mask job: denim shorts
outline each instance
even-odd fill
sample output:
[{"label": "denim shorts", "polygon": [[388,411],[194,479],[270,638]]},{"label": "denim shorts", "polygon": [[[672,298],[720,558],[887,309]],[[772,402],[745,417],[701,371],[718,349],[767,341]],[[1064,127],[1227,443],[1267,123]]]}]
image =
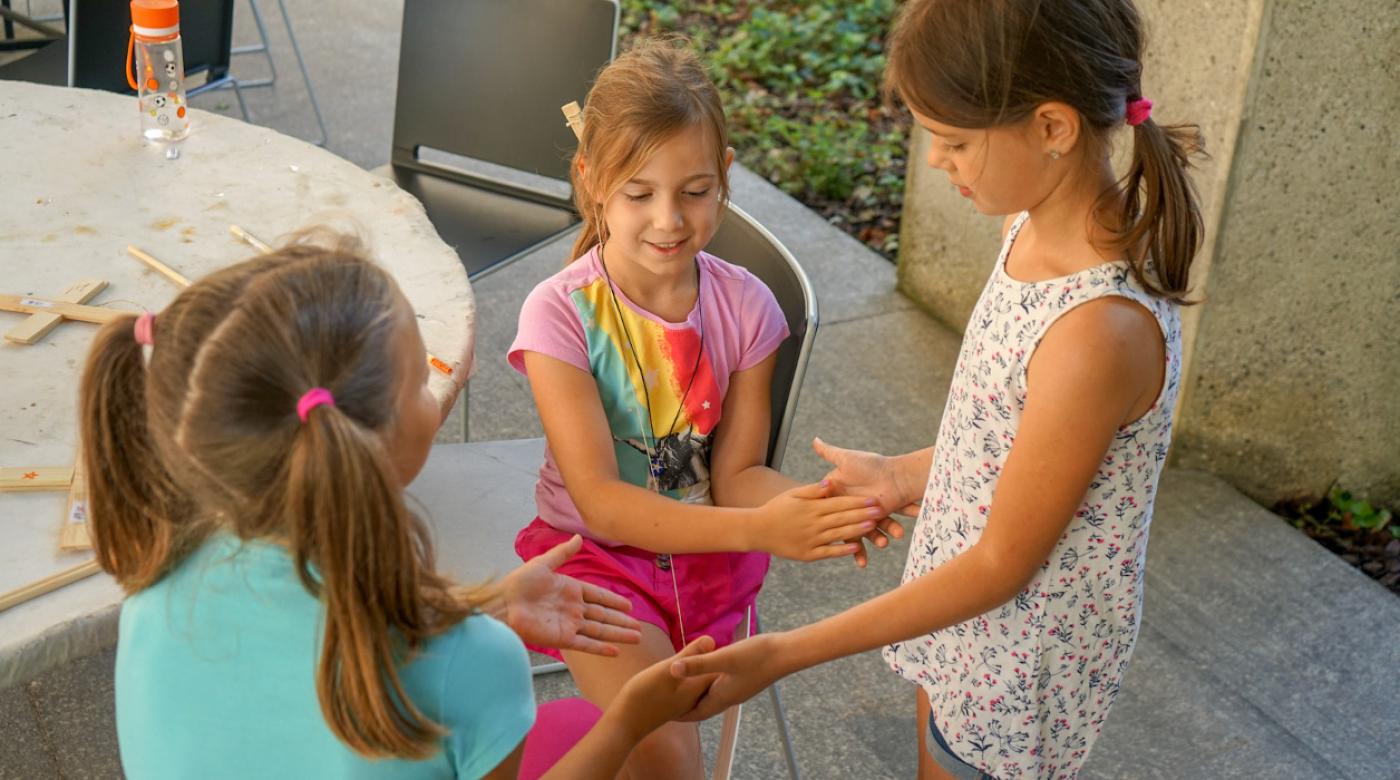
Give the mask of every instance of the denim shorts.
[{"label": "denim shorts", "polygon": [[928,722],[929,737],[928,750],[931,756],[936,763],[958,780],[996,780],[954,755],[939,731],[931,713]]}]

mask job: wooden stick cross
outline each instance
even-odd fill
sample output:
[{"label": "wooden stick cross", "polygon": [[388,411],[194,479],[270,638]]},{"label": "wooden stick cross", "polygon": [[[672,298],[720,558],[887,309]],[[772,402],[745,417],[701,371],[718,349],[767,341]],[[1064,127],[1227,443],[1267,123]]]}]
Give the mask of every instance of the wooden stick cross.
[{"label": "wooden stick cross", "polygon": [[41,339],[66,319],[85,320],[90,322],[105,321],[92,318],[115,318],[120,312],[80,305],[90,301],[106,288],[108,283],[99,279],[83,279],[71,286],[56,298],[51,300],[27,296],[0,295],[0,309],[28,313],[29,317],[5,333],[5,339],[14,343],[29,345]]}]

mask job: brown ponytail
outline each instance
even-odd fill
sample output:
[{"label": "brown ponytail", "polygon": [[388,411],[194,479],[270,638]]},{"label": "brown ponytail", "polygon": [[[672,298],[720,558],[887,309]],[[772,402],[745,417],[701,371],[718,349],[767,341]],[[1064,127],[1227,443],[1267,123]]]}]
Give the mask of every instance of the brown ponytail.
[{"label": "brown ponytail", "polygon": [[173,548],[176,527],[170,520],[179,502],[179,494],[156,451],[147,427],[146,376],[142,347],[134,338],[135,317],[123,317],[102,327],[94,340],[80,386],[79,406],[83,467],[88,488],[89,528],[98,562],[129,594],[151,585],[162,575]]},{"label": "brown ponytail", "polygon": [[288,493],[284,503],[287,527],[291,530],[298,574],[310,591],[320,595],[326,607],[325,632],[317,676],[317,690],[328,725],[341,740],[361,754],[423,758],[434,753],[441,728],[424,716],[405,693],[397,668],[420,641],[469,615],[472,607],[439,599],[435,610],[428,609],[419,593],[426,589],[443,590],[445,583],[420,564],[427,548],[424,528],[406,508],[389,458],[378,438],[331,405],[313,409],[295,437],[288,466]]},{"label": "brown ponytail", "polygon": [[722,101],[703,64],[684,39],[674,36],[642,42],[601,69],[588,94],[582,114],[584,128],[570,168],[575,204],[583,223],[570,257],[570,262],[607,239],[607,227],[603,217],[603,205],[644,166],[655,150],[679,131],[697,125],[705,128],[712,139],[722,201],[727,204],[730,190],[726,160],[728,138]]},{"label": "brown ponytail", "polygon": [[[1150,293],[1182,303],[1195,303],[1186,299],[1191,264],[1202,243],[1204,229],[1194,185],[1186,172],[1192,167],[1191,157],[1201,151],[1203,143],[1198,126],[1192,125],[1162,126],[1148,118],[1133,129],[1133,154],[1129,171],[1119,183],[1117,191],[1100,200],[1101,206],[1108,207],[1122,193],[1117,225],[1123,226],[1118,232],[1118,246],[1128,258],[1137,281]],[[1155,274],[1148,273],[1149,260],[1155,267]]]},{"label": "brown ponytail", "polygon": [[[152,584],[216,528],[245,539],[268,538],[288,545],[300,580],[326,607],[325,629],[317,674],[317,694],[328,725],[347,746],[368,757],[422,758],[435,752],[441,731],[407,696],[397,670],[427,639],[454,626],[491,596],[489,587],[465,588],[438,574],[425,525],[403,504],[402,485],[383,442],[395,424],[405,366],[394,340],[402,328],[415,327],[414,315],[390,277],[364,259],[358,241],[316,233],[273,253],[210,275],[187,288],[158,317],[154,342],[146,368],[129,319],[104,327],[90,355],[81,392],[94,537],[102,562],[132,593]],[[302,424],[296,410],[298,397],[313,386],[328,388],[336,405],[316,407]]]}]

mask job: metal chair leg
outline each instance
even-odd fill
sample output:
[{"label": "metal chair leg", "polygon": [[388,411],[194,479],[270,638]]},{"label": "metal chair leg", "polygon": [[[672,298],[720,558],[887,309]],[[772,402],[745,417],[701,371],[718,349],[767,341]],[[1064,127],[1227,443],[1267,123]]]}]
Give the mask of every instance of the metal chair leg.
[{"label": "metal chair leg", "polygon": [[794,748],[792,742],[784,709],[779,692],[778,686],[776,683],[769,687],[770,696],[783,745],[789,775],[792,780],[802,780],[796,761]]},{"label": "metal chair leg", "polygon": [[[783,746],[789,774],[791,780],[801,780],[801,775],[796,762],[794,749],[789,729],[785,710],[782,703],[778,684],[774,683],[769,689],[770,697]],[[757,634],[762,631],[756,607],[752,612],[753,626],[753,634]]]},{"label": "metal chair leg", "polygon": [[230,82],[242,114],[244,122],[252,123],[251,117],[241,92],[240,83],[235,79],[231,79]]},{"label": "metal chair leg", "polygon": [[305,65],[285,4],[283,0],[277,0],[279,9],[295,56],[308,92],[309,99],[314,112],[321,135],[321,139],[312,143],[318,146],[324,146],[328,139],[328,135],[310,78]]},{"label": "metal chair leg", "polygon": [[254,87],[267,86],[275,83],[277,76],[276,66],[270,50],[269,40],[266,28],[257,0],[248,0],[249,5],[261,43],[257,44],[232,48],[231,54],[236,55],[254,53],[264,53],[271,74],[269,78],[242,81],[241,85],[245,87]]}]

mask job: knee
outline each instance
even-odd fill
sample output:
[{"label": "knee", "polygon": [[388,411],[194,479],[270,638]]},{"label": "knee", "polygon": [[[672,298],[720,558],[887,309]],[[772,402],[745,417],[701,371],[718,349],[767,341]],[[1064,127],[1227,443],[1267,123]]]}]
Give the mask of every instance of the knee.
[{"label": "knee", "polygon": [[654,778],[670,780],[689,780],[703,778],[704,772],[698,730],[693,724],[672,723],[659,728],[638,744],[629,757],[627,763],[628,777],[633,778]]}]

